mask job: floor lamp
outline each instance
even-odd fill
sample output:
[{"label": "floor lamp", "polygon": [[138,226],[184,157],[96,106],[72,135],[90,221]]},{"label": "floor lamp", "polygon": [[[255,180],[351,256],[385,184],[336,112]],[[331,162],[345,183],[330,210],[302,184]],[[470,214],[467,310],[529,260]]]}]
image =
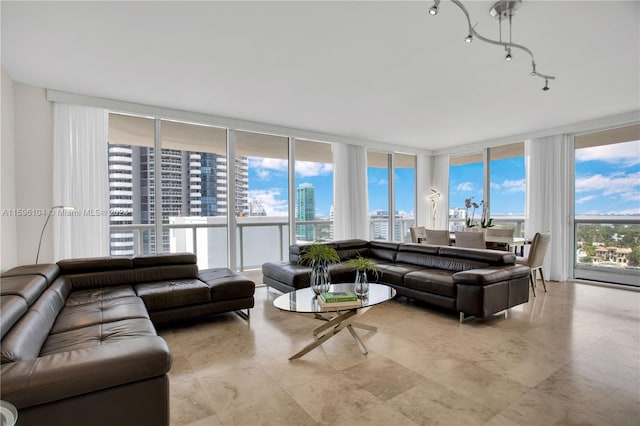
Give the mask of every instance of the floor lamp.
[{"label": "floor lamp", "polygon": [[436,219],[437,205],[443,195],[440,192],[433,188],[430,188],[432,194],[430,194],[427,198],[431,201],[432,205],[432,229],[435,229],[436,225]]},{"label": "floor lamp", "polygon": [[67,210],[75,210],[75,208],[70,206],[57,205],[50,208],[48,212],[46,220],[42,229],[39,241],[37,253],[35,261],[35,264],[37,264],[39,259],[39,255],[41,247],[41,245],[44,233],[51,216],[52,216],[54,210],[58,209]]}]

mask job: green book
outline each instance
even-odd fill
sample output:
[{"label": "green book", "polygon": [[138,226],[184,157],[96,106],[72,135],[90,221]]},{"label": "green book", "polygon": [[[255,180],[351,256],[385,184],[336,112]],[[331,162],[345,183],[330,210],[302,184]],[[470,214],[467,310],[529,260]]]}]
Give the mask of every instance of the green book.
[{"label": "green book", "polygon": [[326,303],[342,302],[353,301],[357,301],[358,299],[354,293],[350,291],[336,291],[334,292],[324,292],[320,294],[320,298]]}]

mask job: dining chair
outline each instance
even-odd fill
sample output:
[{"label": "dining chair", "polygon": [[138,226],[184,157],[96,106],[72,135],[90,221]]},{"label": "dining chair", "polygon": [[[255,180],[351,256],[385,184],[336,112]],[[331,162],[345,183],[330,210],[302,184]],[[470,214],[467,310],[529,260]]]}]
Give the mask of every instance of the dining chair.
[{"label": "dining chair", "polygon": [[411,241],[414,243],[418,243],[426,239],[426,228],[422,226],[418,226],[420,227],[410,227],[410,229]]},{"label": "dining chair", "polygon": [[425,234],[426,232],[425,242],[426,244],[435,245],[443,245],[450,246],[450,232],[447,230],[438,230],[426,229]]},{"label": "dining chair", "polygon": [[455,245],[458,247],[485,249],[486,247],[485,236],[484,232],[468,231],[455,231]]},{"label": "dining chair", "polygon": [[[515,229],[511,228],[492,228],[486,228],[486,233],[487,241],[491,236],[500,237],[513,238],[514,236]],[[486,241],[486,247],[491,249],[495,249],[509,251],[509,245],[505,243]]]},{"label": "dining chair", "polygon": [[529,252],[527,257],[516,257],[516,263],[519,264],[529,266],[531,270],[529,279],[530,279],[532,289],[534,297],[536,296],[535,290],[535,286],[537,278],[536,273],[539,269],[545,293],[547,291],[546,287],[546,283],[543,272],[543,263],[550,243],[551,237],[551,233],[536,233],[533,238]]}]

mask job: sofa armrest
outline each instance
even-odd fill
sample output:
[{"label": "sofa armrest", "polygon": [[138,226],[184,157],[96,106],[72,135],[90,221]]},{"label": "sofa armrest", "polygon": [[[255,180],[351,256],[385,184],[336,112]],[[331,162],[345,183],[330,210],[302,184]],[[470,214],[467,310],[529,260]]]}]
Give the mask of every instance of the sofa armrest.
[{"label": "sofa armrest", "polygon": [[467,284],[484,285],[521,277],[529,275],[530,271],[529,267],[521,265],[512,265],[500,267],[474,269],[455,273],[452,277],[455,284]]},{"label": "sofa armrest", "polygon": [[3,364],[0,369],[2,384],[1,397],[15,405],[19,409],[42,404],[167,374],[171,367],[172,356],[166,343],[161,337],[149,336],[87,348],[58,353],[33,359]]}]

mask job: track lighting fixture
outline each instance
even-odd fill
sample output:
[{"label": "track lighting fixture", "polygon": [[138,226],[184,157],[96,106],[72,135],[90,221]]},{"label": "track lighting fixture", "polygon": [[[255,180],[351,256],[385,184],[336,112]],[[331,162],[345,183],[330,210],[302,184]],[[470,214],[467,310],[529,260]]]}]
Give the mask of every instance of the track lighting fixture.
[{"label": "track lighting fixture", "polygon": [[545,78],[545,85],[542,90],[545,91],[551,90],[550,89],[548,85],[548,79]]},{"label": "track lighting fixture", "polygon": [[429,14],[434,15],[434,16],[438,14],[440,0],[435,0],[434,3],[434,5],[428,10]]},{"label": "track lighting fixture", "polygon": [[[465,15],[468,25],[468,34],[465,40],[468,44],[477,39],[487,43],[505,47],[506,54],[504,59],[510,62],[513,58],[512,53],[512,48],[520,49],[530,55],[532,63],[532,67],[531,76],[539,77],[545,80],[543,91],[549,91],[548,81],[556,79],[554,76],[543,74],[537,71],[536,65],[532,51],[523,45],[512,42],[512,19],[516,11],[520,6],[523,0],[501,0],[496,2],[490,9],[489,13],[499,21],[499,39],[496,40],[485,37],[477,32],[471,22],[471,18],[468,11],[461,1],[457,0],[450,1],[460,8]],[[502,39],[502,22],[507,20],[509,33],[508,41]],[[435,0],[432,7],[427,11],[432,15],[438,15],[440,0]]]},{"label": "track lighting fixture", "polygon": [[507,61],[511,61],[512,60],[511,49],[512,48],[507,48],[506,50],[507,52],[505,56],[505,60]]}]

